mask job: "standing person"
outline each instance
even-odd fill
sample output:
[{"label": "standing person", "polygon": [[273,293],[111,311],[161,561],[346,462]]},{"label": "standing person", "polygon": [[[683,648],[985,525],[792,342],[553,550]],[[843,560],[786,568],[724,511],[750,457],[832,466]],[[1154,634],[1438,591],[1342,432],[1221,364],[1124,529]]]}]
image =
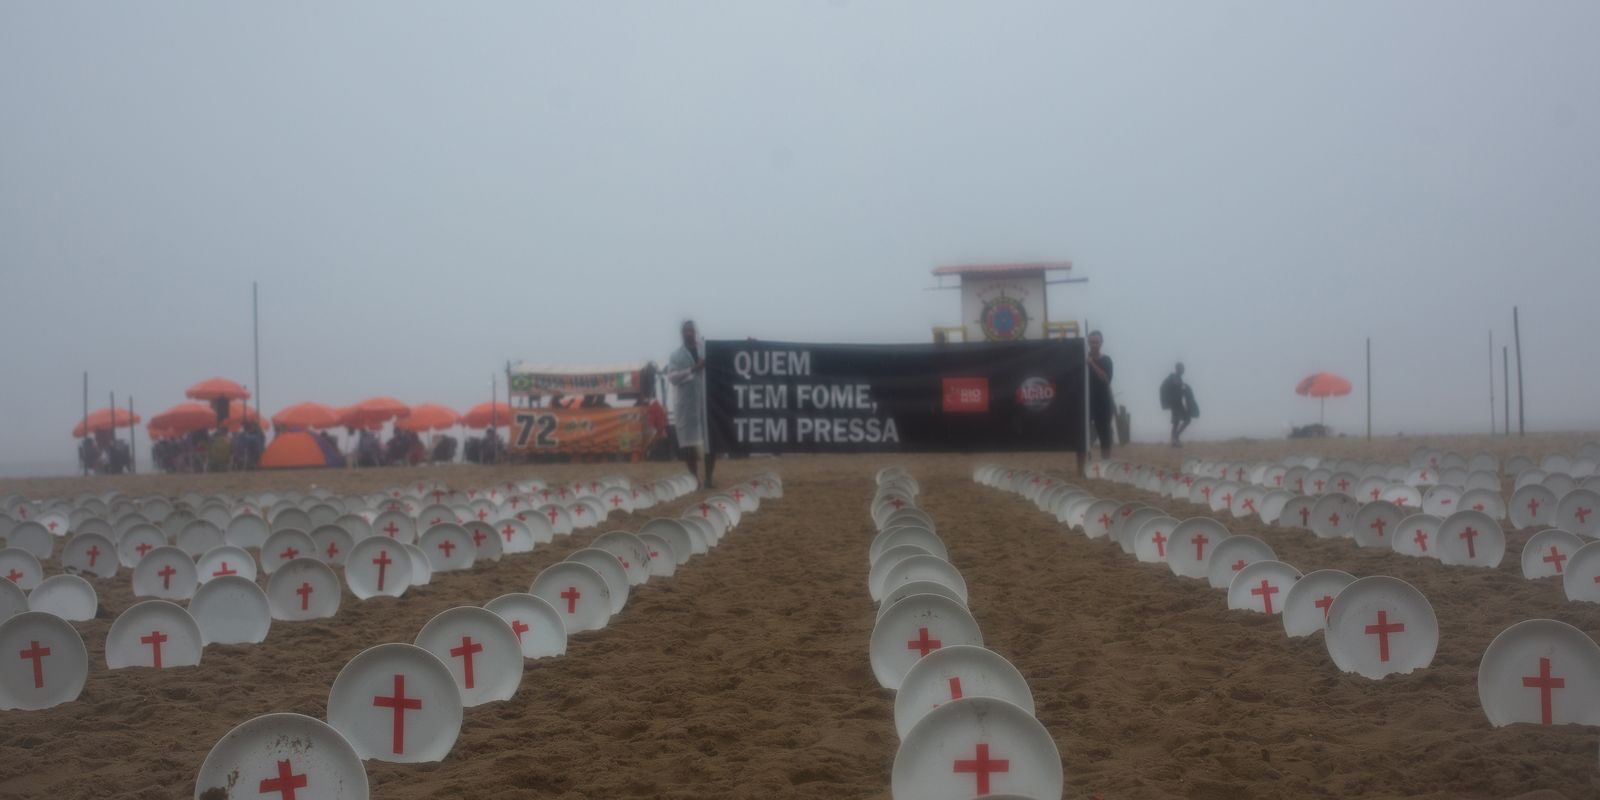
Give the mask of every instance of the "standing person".
[{"label": "standing person", "polygon": [[[1103,459],[1109,459],[1112,445],[1112,421],[1114,406],[1111,384],[1113,373],[1112,358],[1102,352],[1103,336],[1099,329],[1089,333],[1087,358],[1089,389],[1089,417],[1094,434],[1098,436]],[[1084,442],[1084,448],[1078,452],[1079,472],[1087,477],[1085,462],[1090,442]]]},{"label": "standing person", "polygon": [[682,345],[672,353],[667,364],[667,380],[675,387],[674,408],[678,446],[683,451],[686,464],[692,476],[697,473],[700,454],[704,454],[704,471],[703,488],[713,488],[714,455],[710,451],[708,438],[704,423],[705,364],[699,345],[695,323],[687,319],[681,326]]},{"label": "standing person", "polygon": [[1181,447],[1180,436],[1192,421],[1193,415],[1191,410],[1192,398],[1192,390],[1188,387],[1183,378],[1185,370],[1183,363],[1178,362],[1173,372],[1163,381],[1160,391],[1160,399],[1163,410],[1171,410],[1171,435],[1170,446]]}]

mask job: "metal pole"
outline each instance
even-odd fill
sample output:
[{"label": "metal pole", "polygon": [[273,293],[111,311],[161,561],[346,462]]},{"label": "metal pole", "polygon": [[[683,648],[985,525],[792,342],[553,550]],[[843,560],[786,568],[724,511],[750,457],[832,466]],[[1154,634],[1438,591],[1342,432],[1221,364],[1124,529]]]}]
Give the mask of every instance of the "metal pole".
[{"label": "metal pole", "polygon": [[1491,435],[1496,434],[1496,415],[1495,398],[1493,382],[1493,333],[1491,328],[1488,335],[1489,347],[1488,353],[1489,357],[1489,398],[1491,429]]},{"label": "metal pole", "polygon": [[130,474],[136,474],[137,449],[136,448],[136,429],[133,423],[134,413],[133,399],[129,395],[128,402],[129,425],[130,435],[130,457],[129,470]]},{"label": "metal pole", "polygon": [[1503,365],[1502,371],[1503,383],[1503,389],[1502,393],[1504,418],[1503,435],[1510,436],[1510,409],[1509,380],[1509,348],[1502,345]]},{"label": "metal pole", "polygon": [[1367,415],[1367,428],[1366,437],[1369,442],[1372,437],[1372,402],[1371,369],[1371,340],[1369,336],[1366,341],[1366,385]]},{"label": "metal pole", "polygon": [[[110,426],[111,442],[114,447],[116,439],[116,419],[117,407],[115,401],[114,391],[110,391],[109,396]],[[109,464],[109,453],[107,463]]]},{"label": "metal pole", "polygon": [[[84,432],[84,437],[90,437],[87,424],[88,420],[88,374],[86,370],[83,374],[83,421],[82,425]],[[82,454],[80,450],[80,461],[83,461],[82,468],[84,477],[88,475],[90,466],[88,462],[82,458]]]},{"label": "metal pole", "polygon": [[259,363],[259,328],[258,305],[258,286],[257,282],[252,282],[252,316],[254,367],[254,389],[255,409],[259,420],[261,417],[261,393]]},{"label": "metal pole", "polygon": [[1518,308],[1514,306],[1513,310],[1514,340],[1517,357],[1518,397],[1518,436],[1525,436],[1525,410],[1524,403],[1522,357],[1520,342],[1520,329]]},{"label": "metal pole", "polygon": [[[491,373],[491,425],[486,434],[485,442],[493,442],[497,432],[497,402],[498,398],[497,377],[494,373]],[[497,462],[498,454],[491,454]],[[489,461],[490,465],[495,461]]]}]

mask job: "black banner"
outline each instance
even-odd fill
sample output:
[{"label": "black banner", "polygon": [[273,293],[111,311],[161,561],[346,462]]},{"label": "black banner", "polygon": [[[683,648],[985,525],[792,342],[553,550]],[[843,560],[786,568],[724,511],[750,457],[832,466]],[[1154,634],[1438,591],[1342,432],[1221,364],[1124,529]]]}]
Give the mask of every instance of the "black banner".
[{"label": "black banner", "polygon": [[1085,350],[1081,339],[912,345],[849,345],[754,341],[706,341],[708,383],[707,410],[713,450],[725,453],[973,451],[1078,451],[1085,442]]}]

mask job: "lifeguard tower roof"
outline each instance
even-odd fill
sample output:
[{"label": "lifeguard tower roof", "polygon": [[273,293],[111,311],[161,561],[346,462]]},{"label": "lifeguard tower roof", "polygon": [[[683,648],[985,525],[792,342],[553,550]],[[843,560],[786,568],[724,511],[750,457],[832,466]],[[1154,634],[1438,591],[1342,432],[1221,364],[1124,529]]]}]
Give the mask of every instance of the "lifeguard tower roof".
[{"label": "lifeguard tower roof", "polygon": [[996,275],[1003,274],[1010,275],[1031,274],[1070,270],[1072,265],[1071,261],[1061,261],[1057,262],[1037,262],[941,266],[931,270],[934,276],[959,275]]}]

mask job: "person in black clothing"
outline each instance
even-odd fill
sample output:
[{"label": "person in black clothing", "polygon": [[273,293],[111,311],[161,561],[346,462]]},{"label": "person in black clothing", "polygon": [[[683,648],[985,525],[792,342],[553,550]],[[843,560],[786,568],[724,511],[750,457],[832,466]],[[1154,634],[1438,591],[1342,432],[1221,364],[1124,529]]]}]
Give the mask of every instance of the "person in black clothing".
[{"label": "person in black clothing", "polygon": [[[1099,330],[1089,333],[1088,342],[1089,415],[1093,433],[1098,436],[1101,448],[1102,458],[1109,459],[1112,445],[1112,419],[1115,407],[1112,394],[1111,383],[1113,375],[1113,360],[1101,351],[1103,336]],[[1085,463],[1089,442],[1085,442],[1085,446],[1078,454],[1079,473],[1087,475]]]},{"label": "person in black clothing", "polygon": [[1161,408],[1171,411],[1171,438],[1170,443],[1172,447],[1181,447],[1180,437],[1192,420],[1188,398],[1193,395],[1183,380],[1184,366],[1180,361],[1172,373],[1163,381],[1160,391]]}]

